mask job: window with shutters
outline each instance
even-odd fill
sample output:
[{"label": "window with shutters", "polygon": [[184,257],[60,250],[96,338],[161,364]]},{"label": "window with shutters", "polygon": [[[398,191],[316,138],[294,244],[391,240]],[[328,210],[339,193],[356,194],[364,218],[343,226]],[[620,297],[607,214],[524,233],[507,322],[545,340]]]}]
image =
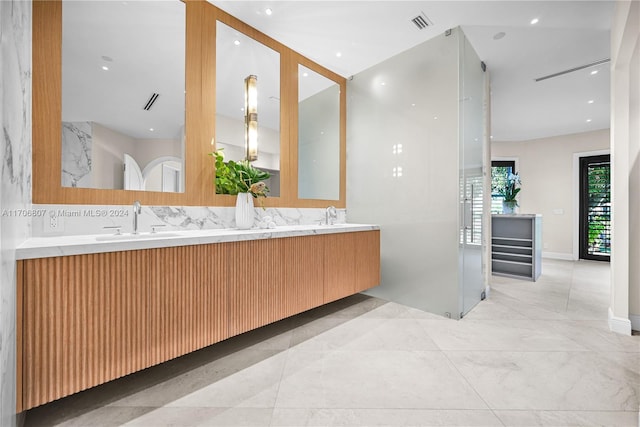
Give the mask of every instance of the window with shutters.
[{"label": "window with shutters", "polygon": [[502,205],[504,188],[505,188],[509,174],[515,173],[515,160],[500,160],[500,161],[491,161],[491,213],[501,214],[503,209]]}]

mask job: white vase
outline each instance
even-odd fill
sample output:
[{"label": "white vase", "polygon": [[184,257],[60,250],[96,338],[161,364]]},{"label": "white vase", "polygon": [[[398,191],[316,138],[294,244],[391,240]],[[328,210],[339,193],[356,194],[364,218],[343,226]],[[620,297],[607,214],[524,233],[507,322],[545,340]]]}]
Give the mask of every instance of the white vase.
[{"label": "white vase", "polygon": [[249,193],[238,193],[237,197],[235,214],[236,224],[237,229],[249,229],[253,227],[254,221],[254,207],[253,196]]},{"label": "white vase", "polygon": [[517,214],[518,212],[518,208],[517,203],[504,201],[502,202],[503,208],[502,213],[505,214]]}]

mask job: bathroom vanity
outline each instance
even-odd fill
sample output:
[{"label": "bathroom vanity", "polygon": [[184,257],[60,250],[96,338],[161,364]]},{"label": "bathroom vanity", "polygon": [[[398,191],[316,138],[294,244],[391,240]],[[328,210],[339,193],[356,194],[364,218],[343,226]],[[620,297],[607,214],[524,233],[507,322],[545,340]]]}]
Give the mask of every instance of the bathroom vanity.
[{"label": "bathroom vanity", "polygon": [[136,237],[80,236],[29,239],[18,249],[17,374],[18,411],[22,411],[169,360],[245,332],[376,286],[380,280],[380,243],[378,226],[339,224],[332,226],[293,226],[267,230],[214,230],[170,232]]}]

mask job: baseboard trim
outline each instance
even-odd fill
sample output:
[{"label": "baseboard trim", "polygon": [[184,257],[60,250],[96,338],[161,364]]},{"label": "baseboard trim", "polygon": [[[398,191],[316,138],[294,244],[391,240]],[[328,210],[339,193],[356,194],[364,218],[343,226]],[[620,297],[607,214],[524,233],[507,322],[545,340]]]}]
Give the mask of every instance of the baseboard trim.
[{"label": "baseboard trim", "polygon": [[573,261],[574,259],[573,254],[567,253],[563,253],[549,252],[543,251],[542,253],[542,257],[544,258],[553,259],[564,260]]},{"label": "baseboard trim", "polygon": [[632,330],[636,331],[640,331],[640,315],[630,315],[629,318],[630,318],[631,326]]},{"label": "baseboard trim", "polygon": [[610,330],[613,332],[629,336],[631,335],[632,325],[631,320],[619,317],[614,316],[610,307],[608,313],[608,321]]}]

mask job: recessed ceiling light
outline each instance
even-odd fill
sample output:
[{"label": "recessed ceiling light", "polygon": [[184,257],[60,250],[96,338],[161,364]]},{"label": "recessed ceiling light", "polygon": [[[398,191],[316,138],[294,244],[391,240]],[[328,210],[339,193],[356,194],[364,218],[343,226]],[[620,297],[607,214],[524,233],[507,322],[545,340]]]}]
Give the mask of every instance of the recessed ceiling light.
[{"label": "recessed ceiling light", "polygon": [[593,120],[591,119],[587,119],[586,122],[589,123]]},{"label": "recessed ceiling light", "polygon": [[240,41],[238,40],[234,40],[233,44],[234,42],[234,46],[235,44],[236,46],[240,45]]},{"label": "recessed ceiling light", "polygon": [[304,72],[303,75],[303,77],[308,77],[308,73],[306,72]]},{"label": "recessed ceiling light", "polygon": [[594,75],[598,73],[598,70],[594,70],[589,74]]},{"label": "recessed ceiling light", "polygon": [[494,40],[498,40],[503,38],[507,34],[504,32],[497,32],[493,37]]},{"label": "recessed ceiling light", "polygon": [[412,103],[411,106],[414,107],[417,105],[414,103]]},{"label": "recessed ceiling light", "polygon": [[154,130],[154,128],[150,128],[149,131],[153,132]]},{"label": "recessed ceiling light", "polygon": [[386,85],[386,82],[381,82],[381,85],[384,86]]},{"label": "recessed ceiling light", "polygon": [[439,118],[436,116],[435,115],[433,119],[436,120]]},{"label": "recessed ceiling light", "polygon": [[107,71],[109,70],[109,67],[107,66],[102,66],[102,68],[101,66],[102,70]]},{"label": "recessed ceiling light", "polygon": [[265,11],[266,15],[271,16],[273,12],[271,8],[266,8]]},{"label": "recessed ceiling light", "polygon": [[534,25],[538,23],[539,21],[539,19],[537,18],[535,18],[531,20],[530,23],[532,25]]},{"label": "recessed ceiling light", "polygon": [[337,52],[336,55],[336,57],[341,57],[342,55],[342,53],[341,52]]},{"label": "recessed ceiling light", "polygon": [[240,107],[240,111],[244,112],[245,110],[243,106],[241,109]]},{"label": "recessed ceiling light", "polygon": [[588,104],[593,104],[594,102],[594,100],[588,100]]}]

